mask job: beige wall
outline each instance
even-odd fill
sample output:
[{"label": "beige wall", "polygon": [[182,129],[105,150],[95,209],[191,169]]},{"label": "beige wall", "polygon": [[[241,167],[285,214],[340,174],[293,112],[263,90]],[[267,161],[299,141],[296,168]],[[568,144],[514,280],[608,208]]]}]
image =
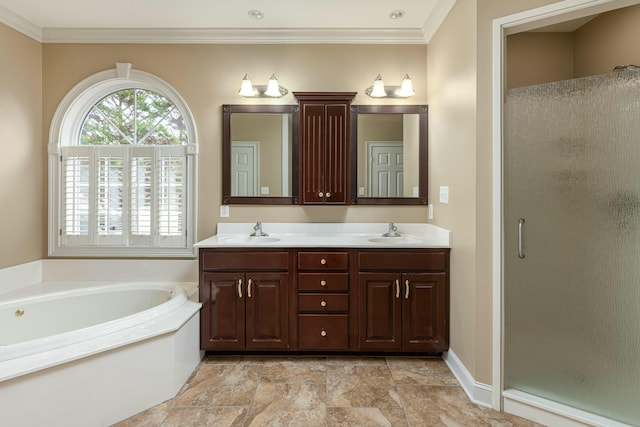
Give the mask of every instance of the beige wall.
[{"label": "beige wall", "polygon": [[0,97],[0,144],[3,148],[3,154],[0,158],[0,233],[2,237],[0,247],[0,268],[11,266],[40,259],[44,249],[43,239],[46,213],[45,188],[42,169],[46,160],[46,147],[41,138],[42,130],[42,79],[41,44],[0,23]]},{"label": "beige wall", "polygon": [[618,65],[640,64],[640,44],[636,42],[640,37],[640,5],[637,5],[601,14],[574,32],[556,33],[528,32],[507,36],[507,53],[506,57],[507,79],[507,87],[512,88],[606,73],[610,72]]},{"label": "beige wall", "polygon": [[506,46],[506,64],[507,88],[514,88],[574,78],[574,38],[573,33],[545,32],[526,32],[508,36]]},{"label": "beige wall", "polygon": [[602,14],[583,26],[575,32],[574,54],[575,58],[575,77],[580,77],[611,72],[615,66],[634,64],[640,66],[640,5],[637,5]]},{"label": "beige wall", "polygon": [[[476,295],[477,291],[476,266],[476,191],[475,187],[476,153],[476,70],[477,59],[475,41],[476,27],[476,2],[472,0],[459,0],[430,42],[428,54],[430,141],[430,194],[435,195],[431,199],[434,204],[434,223],[453,231],[453,246],[451,256],[451,317],[451,348],[463,362],[472,375],[478,379],[476,369],[477,337],[475,329],[477,318]],[[440,204],[437,197],[440,186],[449,186],[449,204]]]},{"label": "beige wall", "polygon": [[[43,49],[44,85],[43,104],[44,141],[46,139],[52,116],[61,99],[73,86],[84,78],[102,70],[114,68],[116,62],[131,62],[134,68],[152,73],[165,80],[181,94],[191,109],[197,125],[199,138],[198,219],[198,237],[202,239],[215,233],[221,199],[221,104],[268,103],[294,104],[296,99],[290,94],[278,100],[248,100],[237,95],[243,74],[248,72],[255,84],[265,84],[271,73],[275,72],[281,84],[291,91],[359,91],[353,103],[426,104],[427,96],[426,65],[428,48],[424,45],[124,45],[100,44],[44,44]],[[230,206],[231,215],[225,222],[261,221],[322,222],[424,222],[428,216],[424,206],[396,207],[390,211],[387,207],[368,207]],[[374,100],[364,95],[364,89],[371,85],[377,73],[381,73],[388,84],[399,84],[405,72],[411,74],[417,94],[408,100]]]}]

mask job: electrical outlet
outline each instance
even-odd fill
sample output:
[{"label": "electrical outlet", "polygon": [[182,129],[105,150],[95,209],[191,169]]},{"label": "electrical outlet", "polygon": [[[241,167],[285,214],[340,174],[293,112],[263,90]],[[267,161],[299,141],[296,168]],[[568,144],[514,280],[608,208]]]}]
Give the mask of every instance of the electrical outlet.
[{"label": "electrical outlet", "polygon": [[428,207],[428,219],[433,220],[433,204],[429,204]]},{"label": "electrical outlet", "polygon": [[227,218],[225,217],[229,217],[230,213],[230,210],[229,205],[221,205],[220,208],[220,217]]}]

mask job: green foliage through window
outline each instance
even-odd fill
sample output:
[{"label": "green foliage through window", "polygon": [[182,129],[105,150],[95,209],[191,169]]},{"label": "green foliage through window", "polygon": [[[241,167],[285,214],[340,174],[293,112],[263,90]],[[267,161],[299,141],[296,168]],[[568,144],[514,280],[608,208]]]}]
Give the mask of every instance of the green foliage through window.
[{"label": "green foliage through window", "polygon": [[187,143],[187,133],[185,123],[181,113],[173,103],[163,96],[155,92],[143,89],[124,89],[113,93],[100,100],[90,111],[84,121],[80,135],[80,145],[183,145]]}]

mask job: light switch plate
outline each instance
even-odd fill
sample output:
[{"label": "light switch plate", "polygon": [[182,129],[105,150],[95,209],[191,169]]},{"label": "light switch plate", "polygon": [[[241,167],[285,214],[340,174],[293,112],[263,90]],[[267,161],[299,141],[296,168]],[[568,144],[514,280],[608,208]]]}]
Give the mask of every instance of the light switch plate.
[{"label": "light switch plate", "polygon": [[449,203],[449,187],[447,186],[440,186],[439,191],[439,199],[440,203],[447,204]]},{"label": "light switch plate", "polygon": [[269,187],[261,187],[261,195],[269,195]]},{"label": "light switch plate", "polygon": [[229,217],[230,211],[230,210],[228,205],[221,205],[220,208],[220,217],[225,217],[223,218]]},{"label": "light switch plate", "polygon": [[428,207],[428,219],[432,220],[433,218],[433,204],[429,204]]}]

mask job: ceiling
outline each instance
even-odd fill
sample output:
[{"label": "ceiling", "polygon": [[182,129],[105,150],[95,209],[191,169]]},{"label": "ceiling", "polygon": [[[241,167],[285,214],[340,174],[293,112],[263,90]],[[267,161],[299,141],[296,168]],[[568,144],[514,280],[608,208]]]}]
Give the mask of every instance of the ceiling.
[{"label": "ceiling", "polygon": [[[0,21],[42,42],[109,42],[118,41],[141,42],[232,42],[350,43],[427,43],[457,0],[272,0],[268,1],[250,0],[86,0],[0,0]],[[248,15],[251,10],[259,10],[263,15],[263,19],[254,19]],[[389,15],[396,10],[404,11],[402,17],[393,20]]]}]

